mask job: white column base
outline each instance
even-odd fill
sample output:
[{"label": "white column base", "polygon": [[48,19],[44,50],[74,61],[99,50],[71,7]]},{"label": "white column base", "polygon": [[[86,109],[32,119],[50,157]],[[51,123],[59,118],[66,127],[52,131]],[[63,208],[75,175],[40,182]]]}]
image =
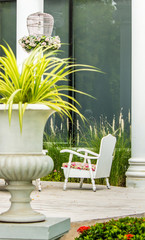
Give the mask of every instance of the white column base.
[{"label": "white column base", "polygon": [[126,187],[130,187],[137,188],[145,189],[145,158],[132,158],[128,160],[130,165],[126,173],[127,178],[126,179]]}]

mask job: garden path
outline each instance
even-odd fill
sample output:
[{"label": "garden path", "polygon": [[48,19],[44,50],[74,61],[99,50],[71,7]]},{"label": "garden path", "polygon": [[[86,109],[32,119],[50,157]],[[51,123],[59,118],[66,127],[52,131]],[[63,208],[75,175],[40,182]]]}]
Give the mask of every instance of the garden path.
[{"label": "garden path", "polygon": [[[84,184],[81,191],[78,187],[78,183],[68,183],[68,189],[65,191],[63,191],[63,182],[42,182],[42,192],[34,191],[31,196],[32,198],[32,205],[33,209],[37,210],[43,213],[48,217],[67,217],[71,218],[72,225],[72,229],[76,228],[82,225],[91,224],[95,223],[97,221],[101,221],[105,219],[122,217],[132,215],[140,215],[142,216],[145,211],[145,191],[140,189],[129,188],[117,187],[112,186],[109,191],[105,186],[98,185],[96,193],[92,191],[92,184]],[[9,193],[4,189],[4,181],[0,179],[0,213],[8,209],[10,204],[8,200],[10,197]],[[74,239],[74,232],[72,238],[70,236],[67,238],[67,235],[61,239],[70,239],[68,240]]]}]

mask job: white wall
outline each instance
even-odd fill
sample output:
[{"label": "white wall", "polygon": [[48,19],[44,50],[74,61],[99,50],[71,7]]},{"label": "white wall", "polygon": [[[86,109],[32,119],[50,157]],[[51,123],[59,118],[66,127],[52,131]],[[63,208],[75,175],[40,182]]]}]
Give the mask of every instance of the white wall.
[{"label": "white wall", "polygon": [[28,55],[22,48],[18,42],[19,39],[26,35],[27,37],[27,34],[28,36],[27,25],[26,21],[28,16],[33,13],[38,12],[43,12],[44,4],[44,0],[17,0],[17,28],[16,45],[16,54],[18,63],[21,65],[24,60]]}]

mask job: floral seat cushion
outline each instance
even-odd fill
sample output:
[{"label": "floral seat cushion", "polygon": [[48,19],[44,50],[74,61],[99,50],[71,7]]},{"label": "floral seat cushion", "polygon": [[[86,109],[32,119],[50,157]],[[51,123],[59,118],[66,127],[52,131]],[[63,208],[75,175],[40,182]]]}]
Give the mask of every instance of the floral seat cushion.
[{"label": "floral seat cushion", "polygon": [[[69,167],[76,169],[85,170],[89,170],[89,164],[87,163],[75,162],[71,162],[71,166]],[[68,163],[63,163],[62,166],[63,168],[67,168],[68,167]],[[92,171],[95,171],[96,167],[96,165],[92,164],[91,163],[92,169]]]}]

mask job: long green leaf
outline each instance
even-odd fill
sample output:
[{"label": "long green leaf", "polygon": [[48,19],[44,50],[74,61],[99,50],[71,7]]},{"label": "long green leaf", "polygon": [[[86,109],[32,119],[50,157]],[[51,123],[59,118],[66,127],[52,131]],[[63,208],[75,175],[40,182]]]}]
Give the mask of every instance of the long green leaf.
[{"label": "long green leaf", "polygon": [[[4,52],[6,56],[0,57],[0,90],[2,98],[0,99],[0,103],[5,103],[8,105],[9,115],[9,122],[11,122],[12,111],[12,107],[15,102],[19,105],[19,114],[20,130],[22,131],[23,120],[23,116],[28,103],[37,104],[44,104],[58,112],[61,116],[66,115],[71,119],[71,112],[74,111],[84,120],[83,116],[80,112],[75,105],[76,103],[79,107],[79,102],[74,98],[70,96],[65,92],[68,91],[76,92],[80,94],[84,94],[90,97],[90,95],[69,87],[66,82],[69,81],[68,76],[75,72],[82,71],[101,72],[100,69],[91,66],[80,64],[74,64],[72,59],[66,58],[61,59],[53,55],[60,51],[56,50],[56,51],[47,53],[46,50],[43,50],[43,47],[39,47],[34,50],[23,63],[21,75],[19,72],[16,59],[14,54],[12,50],[7,43],[7,48],[2,45],[0,45]],[[72,103],[69,102],[70,99]]]}]

